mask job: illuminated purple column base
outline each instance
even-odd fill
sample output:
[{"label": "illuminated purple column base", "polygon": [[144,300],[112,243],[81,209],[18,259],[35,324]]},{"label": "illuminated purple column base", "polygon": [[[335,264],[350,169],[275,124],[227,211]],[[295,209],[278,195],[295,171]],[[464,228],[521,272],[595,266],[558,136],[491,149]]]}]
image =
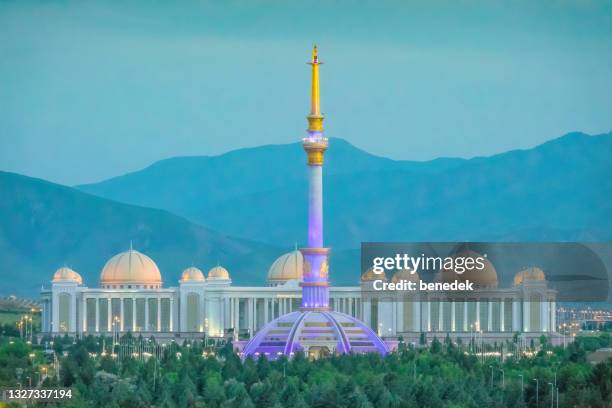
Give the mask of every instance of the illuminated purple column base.
[{"label": "illuminated purple column base", "polygon": [[303,248],[301,251],[304,257],[304,269],[302,287],[302,308],[311,310],[316,309],[322,309],[327,310],[329,307],[328,268],[328,261],[327,263],[329,248]]}]

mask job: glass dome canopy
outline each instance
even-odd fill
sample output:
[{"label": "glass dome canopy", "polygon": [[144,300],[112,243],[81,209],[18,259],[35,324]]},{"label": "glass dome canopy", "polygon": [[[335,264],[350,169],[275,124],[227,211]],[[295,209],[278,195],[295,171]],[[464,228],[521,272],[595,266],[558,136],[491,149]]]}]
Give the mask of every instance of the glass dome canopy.
[{"label": "glass dome canopy", "polygon": [[248,342],[243,351],[243,357],[252,356],[257,357],[262,354],[269,358],[274,359],[281,355],[291,356],[297,352],[303,352],[309,356],[315,358],[330,354],[375,352],[385,355],[389,351],[386,344],[368,327],[364,323],[353,317],[339,312],[323,311],[299,311],[284,315],[267,324]]}]

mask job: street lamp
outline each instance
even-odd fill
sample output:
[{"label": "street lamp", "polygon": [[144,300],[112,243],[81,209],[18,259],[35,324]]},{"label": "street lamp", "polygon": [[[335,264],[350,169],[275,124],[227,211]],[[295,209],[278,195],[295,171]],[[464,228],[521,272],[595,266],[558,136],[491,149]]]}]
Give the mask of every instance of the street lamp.
[{"label": "street lamp", "polygon": [[491,373],[490,386],[492,389],[493,385],[493,366],[491,365],[489,365],[490,370],[491,368]]},{"label": "street lamp", "polygon": [[539,380],[535,378],[533,379],[536,383],[536,408],[539,404]]},{"label": "street lamp", "polygon": [[521,379],[521,399],[524,403],[524,378],[522,374],[519,374],[519,376]]},{"label": "street lamp", "polygon": [[505,388],[505,375],[504,370],[500,368],[499,370],[502,374],[502,388]]},{"label": "street lamp", "polygon": [[550,385],[551,389],[551,402],[550,407],[553,408],[554,400],[554,387],[553,383],[549,382],[548,385]]},{"label": "street lamp", "polygon": [[42,385],[42,383],[46,377],[47,372],[47,368],[46,366],[42,366],[41,369],[40,381]]}]

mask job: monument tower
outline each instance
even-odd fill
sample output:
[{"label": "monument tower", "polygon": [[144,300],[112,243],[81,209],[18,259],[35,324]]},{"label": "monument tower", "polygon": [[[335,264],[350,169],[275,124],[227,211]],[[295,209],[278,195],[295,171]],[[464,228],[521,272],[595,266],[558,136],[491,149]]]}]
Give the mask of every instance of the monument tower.
[{"label": "monument tower", "polygon": [[300,310],[281,316],[264,326],[246,345],[243,350],[243,357],[264,355],[272,359],[282,355],[292,356],[295,352],[302,351],[313,357],[317,357],[331,353],[368,352],[388,353],[387,345],[365,324],[352,316],[342,313],[330,311],[329,304],[328,262],[329,248],[325,248],[323,242],[323,190],[322,183],[324,155],[328,147],[328,139],[323,136],[323,117],[320,107],[319,67],[321,63],[318,58],[317,46],[312,51],[312,59],[308,63],[311,67],[311,113],[307,116],[308,124],[307,135],[303,140],[303,147],[306,152],[309,184],[308,205],[308,247],[301,249],[304,259],[302,290],[302,301]]},{"label": "monument tower", "polygon": [[318,59],[317,48],[315,45],[312,55],[312,60],[307,63],[311,65],[312,72],[311,87],[311,111],[307,118],[308,122],[307,137],[303,139],[303,146],[307,156],[309,186],[308,203],[308,247],[301,249],[304,259],[304,266],[302,288],[302,309],[327,311],[329,307],[328,272],[328,257],[329,249],[323,247],[323,193],[322,178],[324,159],[324,154],[328,147],[328,139],[323,136],[323,116],[320,110],[319,69],[320,63]]}]

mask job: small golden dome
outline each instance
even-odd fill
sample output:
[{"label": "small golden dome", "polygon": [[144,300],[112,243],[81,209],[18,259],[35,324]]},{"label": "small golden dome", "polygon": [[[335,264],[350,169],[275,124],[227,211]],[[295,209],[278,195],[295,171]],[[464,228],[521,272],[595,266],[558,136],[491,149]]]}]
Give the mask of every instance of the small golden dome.
[{"label": "small golden dome", "polygon": [[223,267],[221,266],[216,266],[209,270],[207,278],[210,280],[210,279],[217,280],[229,280],[230,278],[229,272]]},{"label": "small golden dome", "polygon": [[468,281],[472,282],[479,287],[496,287],[498,283],[496,268],[494,266],[486,257],[472,250],[467,250],[465,251],[461,251],[451,257],[456,258],[470,258],[474,259],[479,258],[483,258],[484,268],[480,269],[476,268],[465,269],[464,273],[459,273],[454,270],[443,269],[439,275],[441,282]]},{"label": "small golden dome", "polygon": [[195,281],[200,282],[204,282],[205,278],[203,272],[199,269],[195,267],[189,267],[182,272],[181,281],[182,282],[191,282]]},{"label": "small golden dome", "polygon": [[298,250],[294,250],[294,251],[284,254],[275,260],[269,269],[268,274],[268,284],[275,285],[282,284],[290,280],[294,280],[301,281],[303,278],[303,265],[304,261],[303,254]]},{"label": "small golden dome", "polygon": [[398,283],[403,280],[417,282],[419,281],[419,276],[417,272],[412,273],[412,271],[409,267],[408,269],[399,270],[395,272],[391,279],[393,283]]},{"label": "small golden dome", "polygon": [[150,285],[159,288],[162,283],[161,274],[157,266],[153,260],[147,256],[137,251],[131,249],[114,256],[106,263],[101,273],[100,280],[102,286],[122,284]]},{"label": "small golden dome", "polygon": [[380,280],[387,281],[386,275],[383,273],[378,274],[374,272],[372,268],[369,268],[366,272],[362,274],[361,279],[362,282],[372,282],[370,281]]},{"label": "small golden dome", "polygon": [[70,268],[66,267],[59,268],[54,274],[53,279],[53,283],[62,282],[75,282],[80,285],[83,283],[81,275],[76,272]]},{"label": "small golden dome", "polygon": [[542,269],[538,267],[529,267],[517,273],[514,277],[513,282],[516,287],[521,284],[525,281],[545,281],[545,275]]}]

